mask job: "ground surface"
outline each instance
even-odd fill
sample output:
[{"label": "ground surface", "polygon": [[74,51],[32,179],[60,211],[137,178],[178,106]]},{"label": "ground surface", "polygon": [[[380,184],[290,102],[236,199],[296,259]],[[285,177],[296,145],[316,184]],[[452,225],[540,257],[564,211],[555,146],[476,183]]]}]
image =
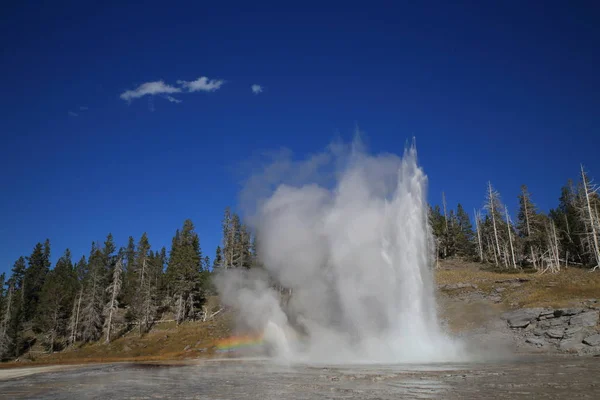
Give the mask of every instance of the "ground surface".
[{"label": "ground surface", "polygon": [[[459,334],[476,331],[485,334],[479,338],[486,341],[490,334],[496,335],[500,341],[506,341],[509,335],[495,330],[506,327],[506,323],[499,320],[502,313],[514,309],[533,307],[577,307],[589,299],[600,299],[600,270],[592,273],[580,268],[567,268],[556,274],[529,273],[518,270],[495,271],[483,268],[481,264],[454,260],[442,260],[435,270],[435,276],[438,293],[439,314],[450,331]],[[232,335],[233,315],[224,311],[211,321],[203,322],[188,322],[178,326],[173,322],[159,323],[148,333],[141,336],[134,330],[107,344],[101,342],[72,347],[64,351],[47,354],[38,339],[38,344],[16,362],[0,363],[0,369],[14,366],[48,364],[72,364],[127,361],[167,360],[212,357],[215,340]],[[211,298],[211,308],[218,309],[218,298]]]},{"label": "ground surface", "polygon": [[159,399],[166,398],[189,399],[360,399],[595,399],[600,398],[600,362],[599,358],[573,357],[532,357],[495,363],[430,365],[422,366],[383,365],[375,366],[279,366],[264,360],[195,361],[194,363],[154,364],[107,364],[70,367],[66,370],[46,372],[5,380],[1,378],[7,371],[0,371],[0,391],[4,398],[71,399]]}]

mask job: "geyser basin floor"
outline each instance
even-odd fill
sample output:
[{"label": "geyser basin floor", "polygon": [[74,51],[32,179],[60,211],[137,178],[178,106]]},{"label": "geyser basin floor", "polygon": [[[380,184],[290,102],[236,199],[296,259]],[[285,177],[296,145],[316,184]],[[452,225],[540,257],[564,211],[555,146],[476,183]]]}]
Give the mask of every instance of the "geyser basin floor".
[{"label": "geyser basin floor", "polygon": [[3,398],[78,399],[138,399],[142,398],[213,399],[344,399],[477,399],[500,398],[525,399],[600,398],[600,387],[597,383],[600,367],[599,358],[544,357],[531,357],[508,363],[456,364],[439,364],[419,366],[386,365],[329,367],[304,366],[282,367],[265,360],[245,360],[201,361],[193,365],[154,365],[150,368],[141,364],[115,364],[78,367],[70,370],[36,374],[0,382],[0,392]]}]

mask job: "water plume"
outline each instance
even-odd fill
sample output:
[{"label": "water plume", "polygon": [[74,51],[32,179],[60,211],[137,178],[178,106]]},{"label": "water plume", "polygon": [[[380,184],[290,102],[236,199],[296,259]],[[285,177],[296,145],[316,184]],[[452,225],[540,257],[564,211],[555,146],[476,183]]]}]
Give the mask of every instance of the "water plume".
[{"label": "water plume", "polygon": [[[441,330],[437,317],[433,277],[433,242],[428,223],[427,177],[417,163],[417,153],[414,145],[407,147],[402,158],[391,154],[369,155],[356,140],[351,145],[333,144],[324,152],[301,162],[280,159],[249,180],[244,199],[246,205],[251,204],[248,220],[257,234],[258,250],[264,270],[249,271],[227,270],[216,279],[223,303],[237,308],[241,324],[247,328],[265,332],[264,338],[275,350],[275,355],[289,361],[339,363],[381,363],[454,361],[460,358],[461,348]],[[273,284],[286,288],[283,298]]]}]

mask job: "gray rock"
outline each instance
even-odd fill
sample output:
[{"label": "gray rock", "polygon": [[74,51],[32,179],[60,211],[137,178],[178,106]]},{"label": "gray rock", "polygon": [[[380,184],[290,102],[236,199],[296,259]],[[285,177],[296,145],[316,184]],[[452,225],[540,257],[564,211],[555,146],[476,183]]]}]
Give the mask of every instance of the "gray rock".
[{"label": "gray rock", "polygon": [[566,326],[570,320],[566,317],[559,317],[557,318],[542,320],[538,323],[538,326],[543,329],[549,329],[562,326]]},{"label": "gray rock", "polygon": [[535,337],[530,337],[526,339],[526,343],[527,343],[540,347],[542,347],[548,344],[544,339]]},{"label": "gray rock", "polygon": [[600,318],[600,311],[588,311],[575,316],[571,317],[569,324],[573,326],[577,326],[592,327],[597,325]]},{"label": "gray rock", "polygon": [[547,336],[554,339],[562,339],[564,336],[564,330],[560,328],[555,328],[553,329],[549,329],[546,333]]},{"label": "gray rock", "polygon": [[554,311],[554,313],[555,317],[566,316],[571,316],[579,314],[583,312],[585,310],[582,308],[566,308],[564,309],[558,309]]},{"label": "gray rock", "polygon": [[559,347],[562,351],[571,352],[578,352],[586,347],[585,346],[585,345],[579,341],[572,339],[568,339],[570,340],[564,340],[560,342]]},{"label": "gray rock", "polygon": [[469,288],[478,289],[477,285],[468,283],[457,283],[455,284],[450,284],[442,285],[440,288],[444,290],[453,290],[460,289]]},{"label": "gray rock", "polygon": [[495,283],[517,283],[526,282],[530,281],[530,279],[524,278],[514,278],[510,279],[496,280]]},{"label": "gray rock", "polygon": [[503,314],[502,317],[507,320],[510,327],[513,328],[524,328],[528,326],[532,321],[537,319],[544,308],[527,308],[513,311]]},{"label": "gray rock", "polygon": [[532,333],[536,336],[542,336],[546,333],[545,332],[543,329],[536,327],[536,328],[532,330],[534,331]]},{"label": "gray rock", "polygon": [[583,341],[583,343],[588,345],[591,346],[599,346],[600,344],[600,334],[595,334],[585,338]]},{"label": "gray rock", "polygon": [[580,326],[573,326],[566,329],[565,328],[564,335],[567,339],[568,338],[572,337],[582,332],[583,328]]},{"label": "gray rock", "polygon": [[497,293],[501,293],[505,291],[507,289],[503,287],[497,287],[499,288],[495,288],[494,291]]},{"label": "gray rock", "polygon": [[189,345],[185,346],[184,351],[186,351],[186,352],[192,348],[190,347],[192,346]]},{"label": "gray rock", "polygon": [[490,297],[489,295],[489,300],[495,303],[498,303],[502,301],[502,297],[499,295],[491,295]]}]

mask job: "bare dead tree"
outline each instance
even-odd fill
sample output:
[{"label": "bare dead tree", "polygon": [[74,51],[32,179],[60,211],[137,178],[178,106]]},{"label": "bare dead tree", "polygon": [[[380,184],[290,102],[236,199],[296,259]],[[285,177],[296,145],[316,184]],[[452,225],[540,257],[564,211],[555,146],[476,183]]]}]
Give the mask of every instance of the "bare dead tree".
[{"label": "bare dead tree", "polygon": [[548,251],[542,255],[541,259],[544,264],[541,270],[542,273],[549,271],[553,273],[559,272],[560,268],[560,251],[558,238],[554,221],[551,220],[547,227],[547,231]]},{"label": "bare dead tree", "polygon": [[188,314],[187,312],[188,318],[189,318],[193,320],[195,319],[194,296],[192,292],[189,292],[187,302],[187,306]]},{"label": "bare dead tree", "polygon": [[81,314],[82,339],[85,341],[90,341],[97,340],[101,337],[102,329],[102,321],[103,295],[104,291],[101,284],[101,278],[99,268],[100,267],[96,266],[90,271],[89,281],[84,295],[83,308]]},{"label": "bare dead tree", "polygon": [[[500,249],[500,243],[498,235],[497,223],[496,218],[496,204],[498,201],[499,196],[497,192],[492,188],[491,182],[488,182],[488,190],[486,207],[489,211],[491,215],[494,234],[494,240],[497,251],[499,258],[502,253]],[[496,258],[496,265],[498,264],[498,260]]]},{"label": "bare dead tree", "polygon": [[123,267],[121,258],[119,259],[116,264],[114,268],[112,281],[106,291],[108,292],[109,296],[109,302],[107,303],[104,311],[106,318],[105,326],[106,330],[106,336],[105,343],[109,343],[110,341],[114,315],[118,312],[118,296],[120,292],[122,284],[122,278],[121,278]]},{"label": "bare dead tree", "polygon": [[592,270],[593,272],[600,267],[600,245],[598,235],[599,230],[600,232],[600,222],[597,213],[593,210],[590,197],[597,192],[598,188],[590,182],[588,181],[582,164],[581,166],[581,172],[585,197],[585,203],[584,205],[585,209],[581,214],[586,226],[586,236],[590,244],[589,246],[596,264]]},{"label": "bare dead tree", "polygon": [[223,307],[219,308],[220,309],[215,312],[210,312],[209,308],[207,305],[203,305],[202,308],[203,312],[202,313],[202,321],[205,322],[213,318],[222,311],[223,311],[224,308]]},{"label": "bare dead tree", "polygon": [[72,345],[76,342],[78,334],[80,311],[83,294],[83,287],[80,288],[79,294],[74,301],[74,303],[69,324],[69,344]]},{"label": "bare dead tree", "polygon": [[474,210],[474,217],[476,225],[476,229],[478,242],[478,246],[480,261],[482,262],[484,261],[483,254],[483,249],[481,237],[480,216],[478,212]]},{"label": "bare dead tree", "polygon": [[445,194],[446,193],[442,192],[442,197],[444,216],[445,223],[446,235],[449,231],[449,228],[447,212],[447,206]]},{"label": "bare dead tree", "polygon": [[513,242],[513,240],[511,230],[511,224],[510,217],[508,211],[508,209],[505,205],[505,210],[507,227],[509,240],[511,254],[513,267],[515,270],[517,267],[515,257]]},{"label": "bare dead tree", "polygon": [[177,325],[179,325],[184,318],[185,312],[185,306],[182,293],[179,293],[177,303],[177,308],[176,317]]}]

